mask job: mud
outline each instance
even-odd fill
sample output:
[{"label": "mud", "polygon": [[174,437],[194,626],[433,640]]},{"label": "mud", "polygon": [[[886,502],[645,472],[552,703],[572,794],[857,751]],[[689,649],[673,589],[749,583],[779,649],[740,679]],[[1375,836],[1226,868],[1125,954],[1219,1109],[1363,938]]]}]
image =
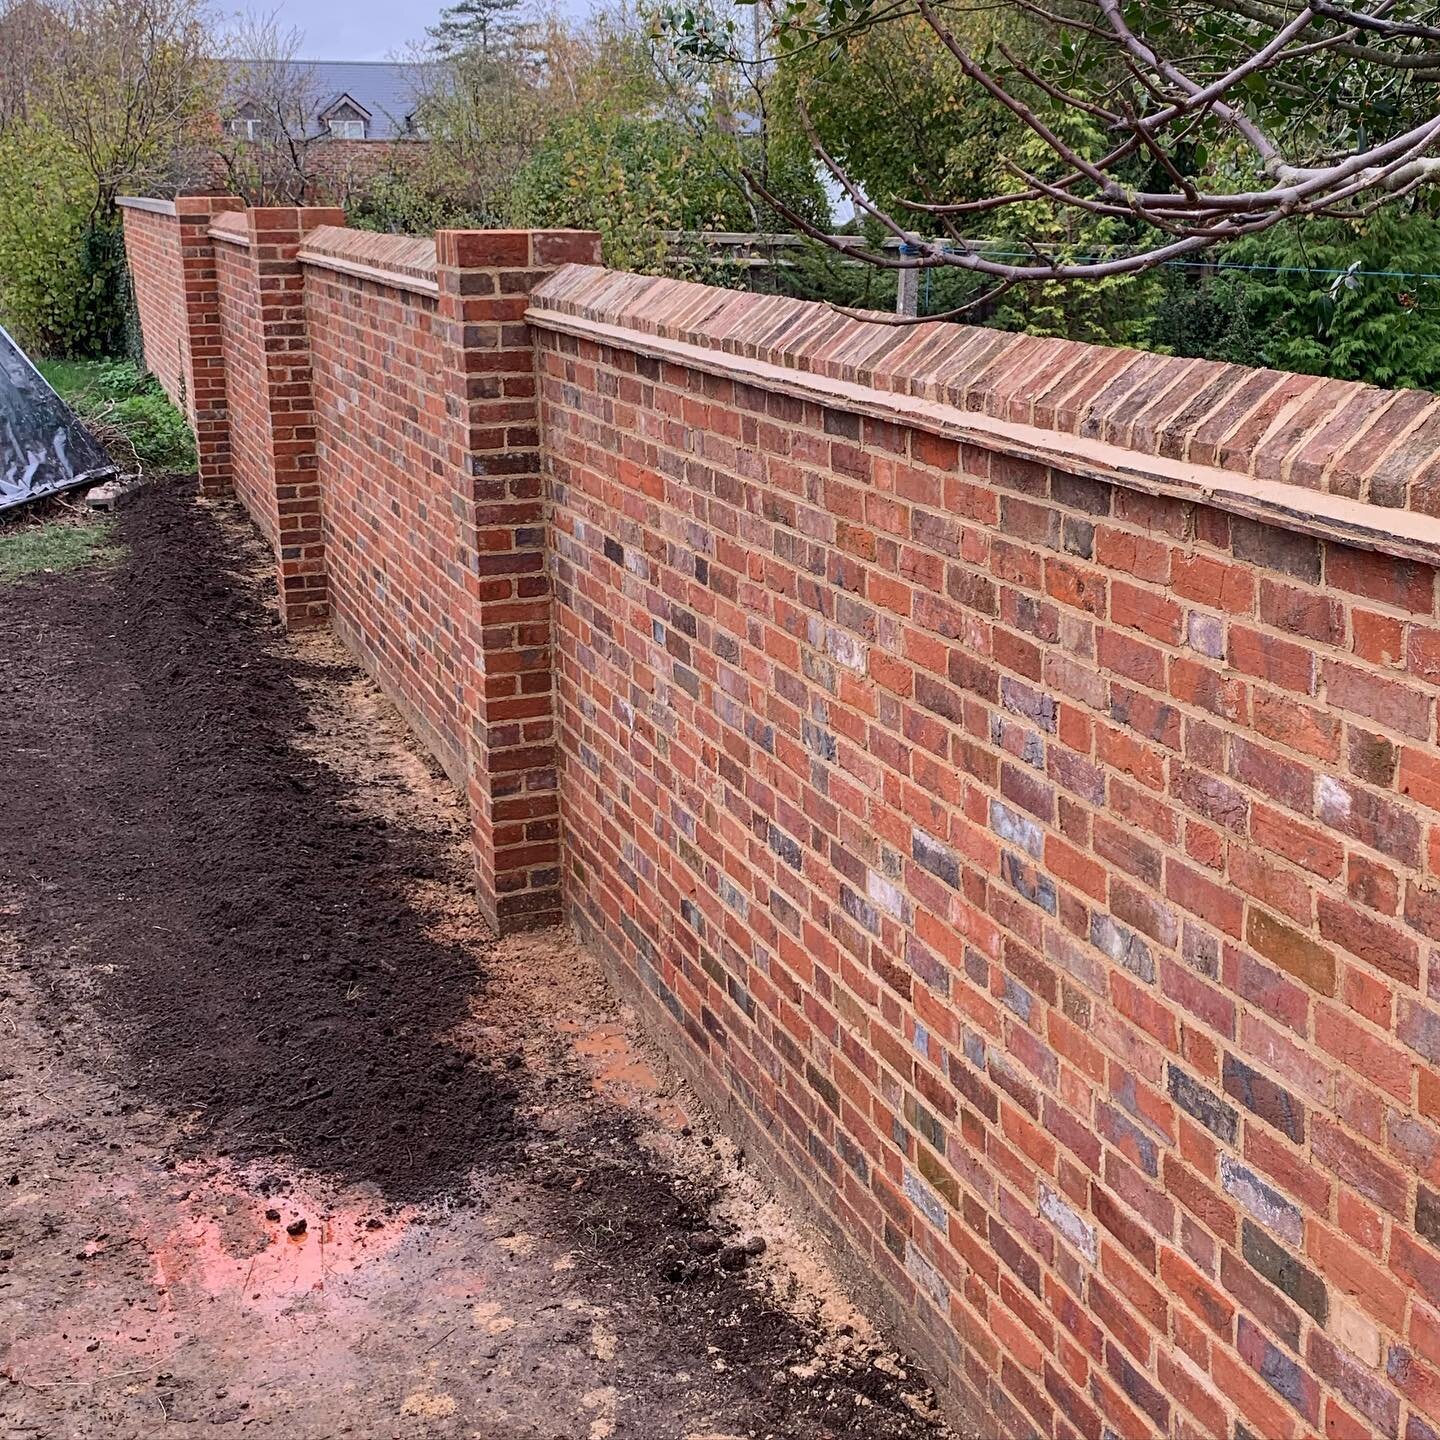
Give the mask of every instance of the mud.
[{"label": "mud", "polygon": [[470,899],[463,805],[376,691],[326,636],[289,641],[278,631],[263,581],[267,557],[236,516],[171,486],[146,492],[121,518],[121,564],[12,586],[0,651],[0,1395],[0,1436],[444,1436],[539,1440],[944,1437],[927,1385],[846,1302],[819,1253],[649,1049],[584,956],[560,932],[491,945]]}]

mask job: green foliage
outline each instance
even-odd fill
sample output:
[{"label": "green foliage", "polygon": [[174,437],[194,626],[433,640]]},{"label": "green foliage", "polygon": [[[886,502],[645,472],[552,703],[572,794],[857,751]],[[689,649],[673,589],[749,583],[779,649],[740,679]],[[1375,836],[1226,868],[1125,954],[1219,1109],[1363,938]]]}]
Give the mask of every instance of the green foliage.
[{"label": "green foliage", "polygon": [[[1036,335],[1119,345],[1144,343],[1160,288],[1160,281],[1153,272],[1089,278],[1078,281],[1045,280],[1006,291],[988,312],[989,325]],[[1009,204],[988,214],[985,229],[990,254],[1022,264],[1029,262],[1037,251],[1066,263],[1120,254],[1136,238],[1133,228],[1120,219],[1052,205],[1042,200]],[[1057,107],[1046,119],[1075,152],[1093,158],[1105,149],[1109,140],[1096,120],[1081,112]],[[1013,152],[1021,167],[1051,182],[1059,178],[1060,167],[1053,150],[1030,131],[1013,138]],[[1010,177],[995,192],[1015,191],[1022,183]]]},{"label": "green foliage", "polygon": [[11,125],[0,136],[0,318],[28,350],[84,356],[112,353],[124,346],[125,294],[123,244],[117,219],[94,211],[92,182],[77,151],[41,118],[27,125]]},{"label": "green foliage", "polygon": [[1440,388],[1440,281],[1418,277],[1440,274],[1440,224],[1423,212],[1382,211],[1360,223],[1329,221],[1281,226],[1228,248],[1214,270],[1168,273],[1148,338],[1151,346],[1177,353],[1362,381],[1388,387]]},{"label": "green foliage", "polygon": [[740,137],[709,123],[697,135],[671,120],[593,111],[574,115],[548,132],[516,182],[515,211],[518,224],[595,229],[601,233],[605,259],[612,266],[650,272],[673,269],[668,232],[700,230],[757,230],[760,218],[743,191],[740,168],[768,161],[769,181],[801,211],[822,224],[828,207],[806,157],[775,147],[768,157],[761,153],[759,137]]},{"label": "green foliage", "polygon": [[96,519],[77,523],[64,521],[41,524],[25,523],[0,524],[0,585],[12,583],[28,575],[70,571],[92,563],[114,559],[120,550],[113,542],[113,527],[109,521]]},{"label": "green foliage", "polygon": [[485,228],[492,219],[469,205],[449,187],[422,171],[414,174],[382,173],[362,185],[349,198],[346,208],[347,223],[354,228],[398,234],[428,234],[440,228]]},{"label": "green foliage", "polygon": [[195,469],[196,460],[193,439],[183,416],[175,409],[155,379],[127,359],[104,362],[40,362],[40,370],[55,389],[90,424],[118,464],[127,469],[140,468],[156,471],[187,471]]},{"label": "green foliage", "polygon": [[[804,51],[781,63],[782,93],[802,100],[821,142],[879,207],[890,209],[900,199],[930,196],[958,202],[988,194],[997,182],[1001,157],[1017,136],[1018,122],[1002,105],[982,94],[957,86],[955,64],[923,19],[912,15],[881,27],[855,32],[840,43]],[[992,11],[968,19],[980,41],[1000,29]]]}]

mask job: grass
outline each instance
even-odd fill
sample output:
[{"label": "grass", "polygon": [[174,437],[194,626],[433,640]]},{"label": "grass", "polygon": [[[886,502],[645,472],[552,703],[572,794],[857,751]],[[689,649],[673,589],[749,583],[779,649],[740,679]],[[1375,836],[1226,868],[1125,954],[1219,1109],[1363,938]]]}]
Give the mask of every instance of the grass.
[{"label": "grass", "polygon": [[107,519],[87,519],[83,522],[51,521],[0,528],[0,585],[9,584],[34,573],[61,573],[113,558],[119,554],[119,547],[113,543],[113,523]]},{"label": "grass", "polygon": [[[41,361],[37,367],[53,387],[87,423],[123,471],[193,470],[195,458],[189,429],[154,380],[127,361]],[[0,518],[0,587],[32,575],[62,573],[114,559],[120,552],[113,522],[60,497],[38,502]]]},{"label": "grass", "polygon": [[196,467],[193,439],[184,418],[171,404],[156,380],[126,360],[110,361],[40,361],[38,367],[47,380],[97,434],[115,462],[127,471],[189,471]]}]

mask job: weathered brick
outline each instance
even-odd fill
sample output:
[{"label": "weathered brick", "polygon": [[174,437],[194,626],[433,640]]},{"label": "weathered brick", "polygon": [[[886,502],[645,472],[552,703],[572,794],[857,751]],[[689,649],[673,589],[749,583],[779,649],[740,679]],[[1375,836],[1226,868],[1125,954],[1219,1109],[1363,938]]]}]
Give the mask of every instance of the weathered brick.
[{"label": "weathered brick", "polygon": [[1167,1066],[1167,1089],[1172,1099],[1184,1110],[1224,1142],[1233,1146],[1238,1133],[1238,1116],[1234,1109],[1178,1067],[1172,1063]]},{"label": "weathered brick", "polygon": [[1329,1300],[1327,1287],[1321,1277],[1268,1237],[1251,1220],[1242,1220],[1242,1255],[1251,1266],[1322,1325],[1328,1314]]}]

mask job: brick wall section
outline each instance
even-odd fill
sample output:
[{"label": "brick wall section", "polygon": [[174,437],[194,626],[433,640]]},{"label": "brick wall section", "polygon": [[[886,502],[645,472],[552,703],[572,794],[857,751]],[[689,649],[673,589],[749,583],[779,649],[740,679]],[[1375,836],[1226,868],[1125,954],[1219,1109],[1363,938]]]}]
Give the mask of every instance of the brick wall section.
[{"label": "brick wall section", "polygon": [[244,208],[241,200],[222,196],[182,196],[171,202],[122,199],[126,242],[144,343],[146,364],[186,416],[195,434],[201,488],[204,493],[223,494],[230,488],[230,441],[226,410],[214,244],[208,230],[218,214]]},{"label": "brick wall section", "polygon": [[[1440,1428],[1440,764],[1435,750],[1440,639],[1434,567],[1307,532],[1335,524],[1398,548],[1440,556],[1431,500],[1436,468],[1436,399],[938,326],[909,331],[851,322],[815,306],[575,269],[535,295],[552,511],[567,910],[707,1094],[873,1279],[982,1435],[1434,1438]],[[1220,494],[1291,516],[1282,527],[1216,505]],[[892,401],[915,419],[878,419]]]},{"label": "brick wall section", "polygon": [[311,353],[325,553],[335,627],[381,682],[469,798],[474,822],[477,892],[487,917],[499,930],[552,922],[559,917],[558,805],[553,734],[550,607],[532,345],[524,314],[531,286],[561,263],[599,256],[596,237],[568,232],[440,232],[434,243],[322,227],[307,234],[301,255]]},{"label": "brick wall section", "polygon": [[[215,223],[225,297],[181,201],[174,216],[126,215],[148,342],[178,388],[217,371],[223,312],[232,401],[287,385],[294,265],[302,275],[323,540],[333,623],[471,797],[481,905],[505,929],[565,912],[774,1175],[805,1200],[987,1437],[1440,1437],[1440,636],[1440,398],[939,325],[897,330],[792,301],[557,264],[594,255],[594,237],[516,233],[393,237],[275,225],[274,341],[241,289],[237,220]],[[242,442],[242,492],[263,524],[282,509]]]},{"label": "brick wall section", "polygon": [[[427,266],[423,253],[414,275],[384,274],[385,255],[373,248],[387,238],[323,230],[310,237],[305,252],[371,268],[369,276],[303,263],[330,609],[335,630],[381,684],[458,786],[468,779],[468,689],[473,668],[465,568],[466,520],[448,446],[444,326],[437,314],[432,250]],[[422,289],[401,288],[400,278],[418,281]]]},{"label": "brick wall section", "polygon": [[531,287],[561,263],[598,261],[599,238],[589,232],[446,232],[437,235],[439,308],[446,330],[445,384],[454,471],[460,479],[466,528],[460,542],[471,557],[464,569],[475,597],[470,641],[474,660],[470,784],[479,892],[492,924],[504,929],[555,923],[561,917],[558,794],[554,740],[551,605],[532,337],[524,318]]},{"label": "brick wall section", "polygon": [[319,225],[343,224],[343,213],[330,208],[264,208],[221,218],[209,231],[215,242],[224,366],[232,440],[232,481],[236,493],[275,550],[281,615],[289,628],[303,628],[323,622],[326,612],[326,588],[309,353],[299,248],[305,234]]}]

